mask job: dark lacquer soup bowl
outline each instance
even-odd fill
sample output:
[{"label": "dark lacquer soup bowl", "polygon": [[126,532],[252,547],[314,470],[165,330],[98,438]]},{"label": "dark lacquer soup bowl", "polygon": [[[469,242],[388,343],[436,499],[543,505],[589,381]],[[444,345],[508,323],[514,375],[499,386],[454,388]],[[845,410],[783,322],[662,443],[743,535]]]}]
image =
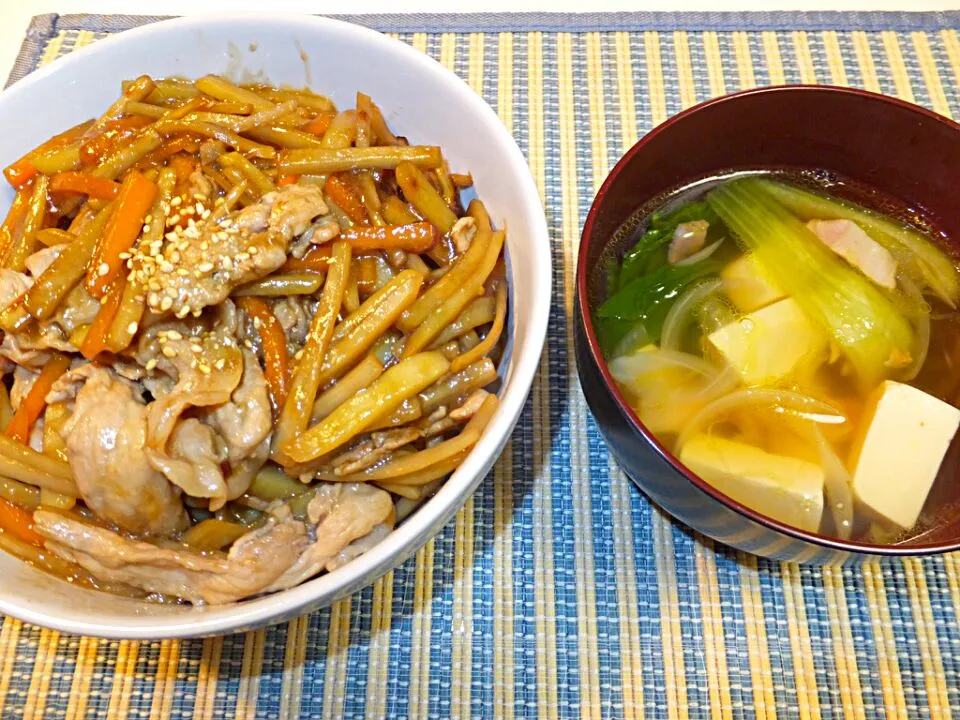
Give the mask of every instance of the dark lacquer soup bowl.
[{"label": "dark lacquer soup bowl", "polygon": [[[718,491],[679,462],[640,421],[616,385],[601,352],[590,310],[603,300],[602,261],[611,254],[610,243],[624,236],[623,225],[653,208],[660,199],[699,180],[744,170],[827,171],[852,182],[840,192],[856,202],[867,187],[902,205],[900,209],[922,219],[927,228],[960,246],[960,125],[915,105],[871,93],[835,87],[789,86],[746,91],[706,102],[675,116],[649,133],[618,162],[598,193],[584,225],[577,269],[575,341],[576,358],[584,394],[610,449],[620,466],[648,497],[688,527],[729,546],[770,558],[817,564],[848,562],[872,556],[935,554],[960,549],[960,482],[938,482],[938,502],[957,507],[956,512],[945,512],[919,536],[890,545],[843,541],[793,528],[754,511]],[[949,453],[960,452],[956,438]]]}]

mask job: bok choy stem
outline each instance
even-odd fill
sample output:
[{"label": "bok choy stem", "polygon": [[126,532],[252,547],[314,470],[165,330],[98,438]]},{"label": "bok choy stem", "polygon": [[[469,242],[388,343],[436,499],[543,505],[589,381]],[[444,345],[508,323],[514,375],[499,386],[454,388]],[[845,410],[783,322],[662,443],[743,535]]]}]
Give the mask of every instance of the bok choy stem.
[{"label": "bok choy stem", "polygon": [[801,307],[807,315],[833,337],[854,369],[857,378],[864,387],[872,387],[889,375],[914,348],[913,331],[909,322],[898,310],[891,298],[826,248],[801,221],[768,192],[769,183],[755,178],[745,178],[721,185],[708,195],[708,202],[728,227],[755,256],[758,262]]}]

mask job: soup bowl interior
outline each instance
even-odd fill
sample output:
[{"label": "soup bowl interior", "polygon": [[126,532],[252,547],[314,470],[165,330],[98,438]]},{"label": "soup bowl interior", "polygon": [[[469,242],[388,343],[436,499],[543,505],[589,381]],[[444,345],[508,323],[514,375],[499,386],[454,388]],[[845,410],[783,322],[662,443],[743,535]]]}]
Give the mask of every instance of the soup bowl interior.
[{"label": "soup bowl interior", "polygon": [[[590,313],[604,298],[602,260],[626,249],[632,234],[617,231],[636,222],[671,194],[701,180],[742,171],[816,172],[847,181],[837,192],[851,200],[875,205],[877,195],[893,203],[896,213],[914,218],[956,254],[960,248],[960,221],[954,177],[960,158],[960,125],[914,105],[862,91],[834,87],[792,86],[746,91],[703,103],[669,120],[644,137],[618,163],[598,193],[584,227],[577,272],[577,358],[586,396],[615,456],[634,481],[666,509],[698,531],[741,548],[783,559],[815,558],[821,561],[867,554],[925,554],[960,548],[960,483],[939,480],[929,500],[945,508],[958,506],[957,512],[938,512],[933,526],[899,544],[888,546],[839,540],[792,528],[762,515],[722,494],[685,467],[645,428],[618,389],[601,354]],[[955,439],[949,454],[960,453],[960,443]]]},{"label": "soup bowl interior", "polygon": [[[121,81],[145,73],[155,77],[182,76],[190,79],[217,72],[237,81],[254,81],[312,89],[330,96],[341,107],[353,107],[357,90],[367,93],[380,105],[392,130],[418,144],[440,145],[453,171],[470,172],[495,224],[508,227],[507,258],[511,280],[522,267],[523,283],[511,282],[507,350],[501,365],[500,406],[475,448],[439,491],[375,548],[337,570],[283,592],[225,606],[195,607],[150,604],[73,587],[0,552],[0,613],[64,631],[109,637],[150,639],[207,635],[238,631],[288,619],[356,591],[407,558],[446,523],[489,471],[517,420],[536,371],[545,336],[550,298],[550,256],[546,225],[539,196],[521,152],[489,106],[463,82],[429,58],[406,45],[359,26],[317,17],[241,14],[177,19],[147,26],[98,42],[28,76],[0,95],[0,163],[3,167],[57,132],[103,112],[119,95]],[[0,210],[9,206],[13,192],[0,189]]]}]

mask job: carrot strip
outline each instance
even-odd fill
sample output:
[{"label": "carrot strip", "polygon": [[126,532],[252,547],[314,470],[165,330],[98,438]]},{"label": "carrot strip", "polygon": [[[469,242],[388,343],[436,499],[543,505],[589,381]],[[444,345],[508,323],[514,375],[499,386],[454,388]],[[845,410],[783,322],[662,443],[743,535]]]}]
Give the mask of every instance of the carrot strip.
[{"label": "carrot strip", "polygon": [[275,414],[279,414],[285,403],[289,390],[290,376],[286,338],[283,328],[268,304],[259,297],[241,297],[236,299],[237,304],[254,320],[254,324],[260,335],[264,354],[265,376]]},{"label": "carrot strip", "polygon": [[301,175],[295,174],[281,174],[278,179],[277,183],[277,187],[281,187],[296,184],[299,180]]},{"label": "carrot strip", "polygon": [[42,413],[46,405],[45,399],[53,385],[68,369],[71,361],[68,355],[57,352],[47,363],[25,397],[5,430],[6,436],[25,444],[29,444],[30,433],[33,425]]},{"label": "carrot strip", "polygon": [[43,547],[44,539],[33,528],[33,519],[31,513],[3,499],[0,499],[0,533],[9,534],[27,544],[39,547]]},{"label": "carrot strip", "polygon": [[15,188],[21,188],[37,174],[37,170],[30,161],[27,156],[21,158],[4,169],[3,173],[9,184]]},{"label": "carrot strip", "polygon": [[101,352],[109,351],[109,335],[113,320],[119,308],[127,281],[122,275],[107,291],[102,300],[100,308],[89,327],[80,349],[81,354],[86,358],[92,360]]},{"label": "carrot strip", "polygon": [[327,270],[331,253],[331,248],[330,244],[311,247],[302,258],[289,257],[280,272],[297,272],[301,271],[324,272]]},{"label": "carrot strip", "polygon": [[148,180],[140,172],[132,171],[127,174],[100,243],[95,252],[88,268],[86,288],[93,297],[102,298],[109,287],[117,279],[124,267],[124,261],[120,256],[131,248],[139,235],[146,215],[150,212],[157,190],[156,184]]},{"label": "carrot strip", "polygon": [[340,208],[354,223],[365,226],[369,224],[369,218],[361,196],[352,183],[339,174],[330,176],[324,186],[324,192],[330,200]]},{"label": "carrot strip", "polygon": [[29,203],[32,193],[30,188],[21,188],[17,192],[5,219],[0,227],[0,259],[5,258],[15,243],[20,233],[23,220],[29,208]]},{"label": "carrot strip", "polygon": [[440,231],[430,222],[417,222],[409,224],[378,227],[357,227],[342,231],[339,237],[349,243],[355,252],[378,249],[397,249],[417,253],[427,252],[440,238]]},{"label": "carrot strip", "polygon": [[50,192],[74,192],[87,195],[92,198],[107,200],[115,199],[119,193],[121,187],[119,183],[105,178],[96,177],[87,173],[72,171],[66,171],[57,174],[51,179]]},{"label": "carrot strip", "polygon": [[322,137],[329,127],[335,116],[327,113],[321,113],[301,127],[300,129],[306,132]]}]

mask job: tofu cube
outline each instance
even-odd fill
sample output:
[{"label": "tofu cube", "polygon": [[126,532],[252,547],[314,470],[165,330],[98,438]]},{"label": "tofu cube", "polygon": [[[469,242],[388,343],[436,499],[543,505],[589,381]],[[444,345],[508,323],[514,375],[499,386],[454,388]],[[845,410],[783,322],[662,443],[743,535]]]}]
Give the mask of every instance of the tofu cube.
[{"label": "tofu cube", "polygon": [[824,354],[828,343],[825,335],[811,322],[793,299],[787,298],[750,313],[710,334],[708,340],[739,372],[746,385],[762,385],[773,384],[790,375],[803,360]]},{"label": "tofu cube", "polygon": [[892,381],[885,381],[871,396],[852,445],[849,464],[855,498],[870,511],[904,529],[910,529],[915,525],[950,444],[960,424],[960,410],[912,386]]},{"label": "tofu cube", "polygon": [[725,293],[738,309],[744,312],[751,312],[785,298],[786,294],[770,279],[752,254],[747,254],[730,263],[721,271],[720,276]]},{"label": "tofu cube", "polygon": [[789,525],[814,533],[819,529],[824,505],[824,476],[822,468],[817,464],[793,457],[772,454],[754,446],[701,432],[690,439],[681,450],[679,458],[681,462],[712,486],[737,501],[767,516]]}]

